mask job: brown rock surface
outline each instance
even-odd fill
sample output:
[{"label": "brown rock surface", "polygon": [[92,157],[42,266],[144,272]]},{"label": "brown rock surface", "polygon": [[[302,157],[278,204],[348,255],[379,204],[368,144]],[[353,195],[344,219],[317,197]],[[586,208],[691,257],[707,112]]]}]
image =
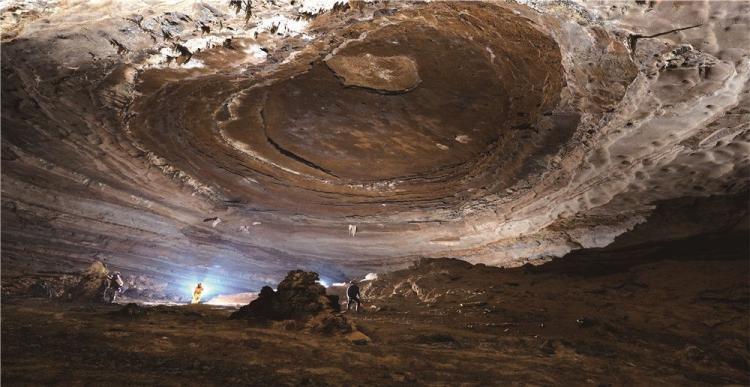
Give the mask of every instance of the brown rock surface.
[{"label": "brown rock surface", "polygon": [[[103,380],[145,385],[462,385],[512,384],[567,385],[745,384],[748,379],[748,190],[750,167],[750,1],[370,1],[302,0],[245,1],[7,0],[0,3],[2,38],[1,153],[2,373],[3,385],[100,385]],[[128,289],[122,300],[145,303],[122,307],[56,300],[86,301],[96,297],[105,270],[98,264],[81,276],[93,261],[123,272]],[[321,286],[361,277],[378,272],[362,282],[365,313],[341,315]],[[199,281],[205,286],[204,298],[228,303],[261,295],[229,321],[233,309],[211,305],[180,305]],[[273,321],[254,325],[247,315]]]},{"label": "brown rock surface", "polygon": [[359,86],[385,92],[406,92],[416,87],[421,82],[415,61],[406,56],[397,56],[385,57],[375,56],[369,53],[357,56],[350,56],[336,55],[325,61],[326,65],[334,71],[336,75],[343,79],[343,83],[348,86]]},{"label": "brown rock surface", "polygon": [[[564,266],[553,265],[542,271],[474,265],[452,259],[426,260],[407,270],[380,274],[378,279],[363,287],[366,298],[365,312],[347,315],[368,339],[358,334],[328,336],[300,332],[297,324],[290,330],[227,319],[231,310],[204,305],[143,307],[101,305],[83,308],[76,304],[3,296],[3,385],[44,384],[96,384],[103,380],[124,380],[136,384],[347,385],[452,384],[505,384],[720,385],[745,383],[748,372],[748,278],[750,267],[741,245],[727,250],[719,259],[699,247],[707,241],[689,238],[682,244],[693,247],[685,250],[665,250],[645,263],[632,262],[631,256],[643,253],[640,248],[614,256],[603,250],[584,259],[578,257]],[[41,372],[27,372],[31,365]]]},{"label": "brown rock surface", "polygon": [[[78,271],[97,259],[135,275],[152,275],[173,290],[204,279],[226,294],[254,290],[280,280],[287,271],[300,268],[317,272],[329,282],[406,265],[420,257],[458,257],[474,263],[502,266],[540,263],[576,249],[601,248],[648,217],[662,200],[692,197],[726,197],[747,192],[750,158],[748,80],[750,76],[748,2],[631,2],[620,4],[528,1],[528,6],[503,2],[359,3],[318,14],[319,8],[282,1],[257,4],[248,22],[224,1],[209,4],[184,1],[142,4],[111,0],[92,4],[64,2],[23,2],[3,10],[2,91],[2,274]],[[379,82],[378,74],[394,70],[393,82]],[[723,223],[721,216],[706,222]]]},{"label": "brown rock surface", "polygon": [[64,297],[68,299],[83,302],[94,302],[103,300],[103,291],[107,285],[107,277],[109,270],[104,266],[102,262],[96,261],[90,265],[88,269],[79,276],[79,281],[65,292]]},{"label": "brown rock surface", "polygon": [[[259,322],[274,320],[286,320],[284,326],[288,329],[293,330],[304,327],[313,332],[325,334],[350,334],[357,331],[355,325],[346,317],[340,313],[339,296],[326,295],[326,288],[319,284],[319,278],[317,273],[297,270],[289,272],[276,291],[267,286],[262,288],[257,298],[230,315],[230,319],[244,319]],[[356,341],[362,341],[360,336]]]},{"label": "brown rock surface", "polygon": [[319,277],[317,273],[297,270],[288,273],[284,280],[279,283],[277,292],[267,286],[262,288],[257,299],[248,304],[232,315],[232,318],[248,318],[264,320],[283,320],[288,319],[307,320],[316,315],[323,313],[330,313],[338,310],[338,302],[330,299],[326,294],[325,287],[319,284]]}]

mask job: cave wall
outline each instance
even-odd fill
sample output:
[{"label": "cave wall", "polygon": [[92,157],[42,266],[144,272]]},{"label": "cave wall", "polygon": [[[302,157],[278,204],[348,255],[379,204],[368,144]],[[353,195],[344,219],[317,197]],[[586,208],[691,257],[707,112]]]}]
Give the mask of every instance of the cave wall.
[{"label": "cave wall", "polygon": [[[677,198],[710,197],[718,203],[745,199],[750,171],[748,2],[525,3],[449,2],[351,3],[313,16],[306,3],[259,4],[248,21],[222,1],[135,4],[124,0],[93,3],[19,3],[2,9],[2,271],[73,270],[98,258],[133,274],[156,274],[177,282],[209,277],[235,290],[276,282],[288,269],[305,268],[331,280],[402,266],[419,257],[458,257],[472,262],[506,266],[543,262],[576,249],[604,247],[652,215],[657,203]],[[716,212],[709,222],[728,225],[728,219]],[[661,229],[651,233],[659,241]]]}]

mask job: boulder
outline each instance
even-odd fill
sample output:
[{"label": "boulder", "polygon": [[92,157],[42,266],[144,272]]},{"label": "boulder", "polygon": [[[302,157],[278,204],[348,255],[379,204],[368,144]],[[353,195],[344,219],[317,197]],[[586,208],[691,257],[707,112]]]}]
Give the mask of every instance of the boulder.
[{"label": "boulder", "polygon": [[266,285],[262,288],[257,298],[231,315],[230,319],[246,319],[258,321],[280,321],[274,324],[288,330],[305,329],[314,332],[328,335],[337,334],[349,334],[356,331],[356,325],[340,313],[339,296],[331,296],[326,294],[326,289],[318,283],[319,278],[317,273],[295,270],[289,272],[276,291]]},{"label": "boulder", "polygon": [[330,311],[334,309],[327,295],[324,287],[318,283],[319,277],[317,273],[313,272],[307,272],[300,270],[295,270],[289,272],[285,279],[278,286],[277,296],[279,310],[286,318],[303,319],[325,311]]},{"label": "boulder", "polygon": [[79,281],[65,292],[65,298],[76,301],[94,302],[102,300],[103,295],[103,291],[106,285],[108,270],[101,261],[94,261],[80,276]]},{"label": "boulder", "polygon": [[278,285],[277,292],[267,286],[262,288],[258,298],[231,315],[232,319],[245,318],[264,320],[284,320],[288,319],[307,320],[321,313],[331,313],[338,310],[337,300],[333,300],[327,295],[324,287],[317,282],[319,278],[317,273],[295,270],[289,272],[285,279]]},{"label": "boulder", "polygon": [[242,307],[230,316],[231,319],[250,318],[265,320],[280,320],[285,319],[280,310],[279,303],[276,292],[270,286],[264,286],[261,290],[257,298],[248,304]]}]

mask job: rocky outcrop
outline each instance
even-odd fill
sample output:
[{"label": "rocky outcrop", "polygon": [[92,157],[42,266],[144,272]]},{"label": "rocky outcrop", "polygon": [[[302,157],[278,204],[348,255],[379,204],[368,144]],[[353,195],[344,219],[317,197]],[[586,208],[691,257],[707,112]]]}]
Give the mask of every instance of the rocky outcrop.
[{"label": "rocky outcrop", "polygon": [[262,288],[257,299],[232,314],[230,319],[247,319],[256,321],[283,320],[292,320],[296,323],[288,326],[303,326],[312,331],[325,334],[347,334],[356,331],[356,326],[340,313],[340,308],[338,296],[326,295],[326,289],[319,282],[318,273],[296,270],[288,273],[286,277],[278,286],[277,292],[267,286]]},{"label": "rocky outcrop", "polygon": [[79,280],[75,285],[65,291],[64,298],[70,300],[88,302],[98,302],[103,301],[103,292],[107,284],[107,276],[109,271],[102,262],[96,261],[90,265],[90,267],[80,275]]},{"label": "rocky outcrop", "polygon": [[[103,301],[103,293],[108,281],[107,276],[111,271],[102,261],[95,261],[84,270],[75,272],[59,272],[29,273],[18,275],[4,276],[2,290],[3,295],[55,299],[80,302],[98,302]],[[143,275],[132,275],[126,274],[122,276],[124,282],[123,291],[117,300],[129,302],[182,302],[188,296],[179,293],[179,289],[171,289],[167,282]]]},{"label": "rocky outcrop", "polygon": [[[437,306],[458,305],[460,309],[484,308],[487,304],[487,294],[500,293],[499,288],[513,288],[518,292],[519,281],[543,286],[543,279],[561,275],[572,281],[584,281],[588,278],[599,280],[640,270],[667,260],[667,265],[698,264],[735,265],[745,272],[749,271],[747,249],[750,244],[750,225],[748,221],[747,192],[726,197],[694,199],[678,199],[662,202],[648,219],[617,238],[607,247],[576,250],[540,266],[528,264],[521,267],[505,268],[471,263],[453,258],[421,259],[408,268],[378,275],[374,280],[361,282],[361,294],[377,310],[390,307],[404,308],[404,305],[424,304]],[[746,299],[749,291],[736,284],[725,289],[736,296],[733,302],[740,302]],[[615,290],[625,286],[639,286],[626,282],[612,285]],[[705,219],[724,219],[722,223],[706,222]],[[582,320],[581,324],[591,323]]]},{"label": "rocky outcrop", "polygon": [[329,298],[326,294],[325,288],[319,282],[318,273],[296,270],[288,273],[285,279],[279,283],[277,292],[268,286],[262,288],[257,299],[248,304],[232,315],[232,318],[252,318],[270,320],[276,320],[291,319],[306,320],[313,316],[321,313],[339,311],[338,300]]}]

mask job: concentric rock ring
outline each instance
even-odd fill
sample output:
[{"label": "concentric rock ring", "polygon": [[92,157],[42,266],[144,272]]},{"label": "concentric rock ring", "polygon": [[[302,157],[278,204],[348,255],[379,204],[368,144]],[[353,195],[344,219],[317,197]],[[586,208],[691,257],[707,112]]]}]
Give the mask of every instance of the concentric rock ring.
[{"label": "concentric rock ring", "polygon": [[[553,112],[563,84],[560,52],[553,40],[508,11],[494,7],[466,5],[476,15],[470,16],[442,5],[418,8],[415,12],[431,21],[388,19],[349,26],[350,30],[368,29],[365,37],[344,41],[320,51],[308,67],[292,62],[253,81],[230,75],[217,75],[181,80],[137,101],[131,110],[138,114],[129,127],[146,148],[201,181],[217,187],[229,199],[284,211],[303,200],[311,206],[305,212],[329,214],[346,203],[346,212],[363,215],[401,210],[438,203],[459,204],[471,196],[481,197],[508,187],[531,171],[532,158],[555,152],[572,132],[572,126],[539,125],[540,118]],[[174,101],[169,95],[188,96]],[[384,210],[381,204],[397,204]]]}]

